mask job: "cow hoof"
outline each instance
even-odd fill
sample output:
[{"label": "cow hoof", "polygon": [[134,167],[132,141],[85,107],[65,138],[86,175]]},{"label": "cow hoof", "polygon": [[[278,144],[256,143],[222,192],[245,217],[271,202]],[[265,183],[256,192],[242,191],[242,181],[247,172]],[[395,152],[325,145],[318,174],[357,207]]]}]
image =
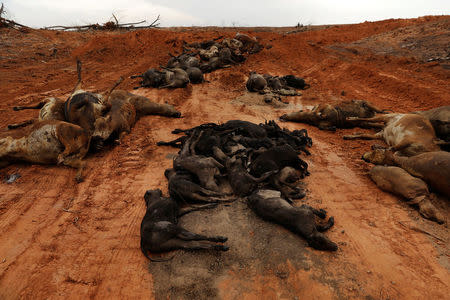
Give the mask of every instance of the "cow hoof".
[{"label": "cow hoof", "polygon": [[284,122],[288,121],[286,120],[287,118],[287,114],[282,114],[284,115],[280,116],[279,120],[283,122]]},{"label": "cow hoof", "polygon": [[79,183],[83,182],[84,180],[82,177],[78,176],[76,176],[75,179],[76,182]]},{"label": "cow hoof", "polygon": [[[323,209],[319,209],[318,212],[317,216],[322,219],[325,219],[326,217],[327,212]],[[332,217],[329,218],[332,219],[334,222],[334,218]]]},{"label": "cow hoof", "polygon": [[228,251],[229,249],[229,247],[228,246],[218,245],[216,249],[219,250],[224,251]]},{"label": "cow hoof", "polygon": [[227,237],[219,236],[216,238],[217,243],[218,242],[223,243],[227,241],[228,239]]},{"label": "cow hoof", "polygon": [[57,165],[61,165],[64,161],[64,157],[60,154],[59,156],[58,154],[57,161]]}]

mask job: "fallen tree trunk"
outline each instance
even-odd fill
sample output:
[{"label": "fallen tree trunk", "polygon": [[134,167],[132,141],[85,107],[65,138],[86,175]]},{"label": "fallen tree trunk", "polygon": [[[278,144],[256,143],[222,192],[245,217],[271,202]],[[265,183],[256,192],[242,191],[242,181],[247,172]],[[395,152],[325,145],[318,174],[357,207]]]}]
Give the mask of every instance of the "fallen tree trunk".
[{"label": "fallen tree trunk", "polygon": [[115,22],[111,21],[107,22],[102,25],[98,24],[99,23],[77,26],[63,26],[59,25],[55,26],[44,27],[44,29],[59,30],[111,30],[124,29],[129,30],[139,28],[157,28],[159,25],[158,21],[160,20],[160,14],[151,24],[143,26],[134,26],[148,22],[145,20],[137,22],[125,23],[119,23],[117,19],[113,13],[113,17]]},{"label": "fallen tree trunk", "polygon": [[4,4],[2,2],[0,9],[0,27],[5,27],[12,28],[17,30],[21,30],[28,29],[29,27],[16,22],[12,20],[8,19],[2,16],[5,14],[4,8]]}]

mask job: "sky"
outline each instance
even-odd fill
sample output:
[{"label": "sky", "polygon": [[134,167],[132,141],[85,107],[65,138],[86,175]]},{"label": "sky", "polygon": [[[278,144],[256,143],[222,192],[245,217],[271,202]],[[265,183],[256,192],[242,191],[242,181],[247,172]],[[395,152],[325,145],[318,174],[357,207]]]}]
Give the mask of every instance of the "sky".
[{"label": "sky", "polygon": [[4,3],[9,17],[19,23],[33,27],[42,27],[54,25],[66,25],[70,26],[97,23],[101,24],[110,20],[113,14],[118,18],[120,23],[133,22],[144,20],[151,22],[160,14],[160,27],[179,26],[293,26],[299,23],[305,25],[340,24],[356,23],[394,18],[411,18],[427,15],[450,15],[450,0],[247,0],[210,0],[206,1],[198,0],[65,0],[0,0]]}]

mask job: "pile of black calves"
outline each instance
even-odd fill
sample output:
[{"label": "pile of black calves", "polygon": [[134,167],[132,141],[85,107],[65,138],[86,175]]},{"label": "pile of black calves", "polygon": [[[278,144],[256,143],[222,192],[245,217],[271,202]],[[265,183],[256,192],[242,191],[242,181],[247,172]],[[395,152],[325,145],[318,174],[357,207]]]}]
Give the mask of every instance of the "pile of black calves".
[{"label": "pile of black calves", "polygon": [[147,210],[141,225],[141,250],[149,258],[148,252],[156,253],[179,249],[215,249],[225,251],[229,248],[223,244],[228,238],[220,236],[206,236],[195,234],[184,229],[177,224],[178,217],[192,211],[213,208],[222,203],[232,202],[238,198],[246,199],[250,208],[263,219],[279,224],[306,239],[309,245],[316,249],[333,251],[337,250],[337,246],[322,233],[335,224],[332,216],[326,220],[326,212],[322,209],[316,209],[307,205],[293,206],[293,200],[303,198],[306,191],[298,186],[299,180],[309,175],[307,163],[300,158],[299,154],[310,155],[308,148],[312,146],[312,141],[305,129],[291,131],[280,128],[275,121],[259,124],[238,120],[232,120],[222,124],[208,123],[186,130],[176,129],[172,133],[184,135],[170,142],[158,142],[159,146],[173,146],[181,149],[173,161],[173,168],[165,170],[165,175],[168,180],[169,197],[163,197],[161,190],[148,190],[145,195]]}]

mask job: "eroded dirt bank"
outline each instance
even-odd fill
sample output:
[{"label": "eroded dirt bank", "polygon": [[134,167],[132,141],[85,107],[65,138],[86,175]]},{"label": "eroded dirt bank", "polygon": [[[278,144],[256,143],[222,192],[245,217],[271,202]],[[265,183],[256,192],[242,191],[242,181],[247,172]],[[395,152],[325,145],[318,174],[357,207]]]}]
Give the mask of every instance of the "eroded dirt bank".
[{"label": "eroded dirt bank", "polygon": [[[369,166],[360,160],[361,154],[370,148],[371,141],[343,141],[341,136],[354,130],[324,132],[308,125],[289,123],[281,124],[291,129],[307,128],[313,140],[312,155],[304,158],[309,164],[311,175],[305,181],[309,194],[302,202],[326,209],[337,222],[327,235],[341,247],[337,253],[324,253],[307,248],[305,241],[280,227],[260,220],[247,207],[243,200],[213,210],[193,213],[182,219],[181,224],[194,232],[229,236],[229,252],[177,252],[170,262],[150,265],[139,250],[139,224],[145,212],[144,192],[151,188],[168,189],[163,170],[170,166],[176,149],[155,146],[157,141],[175,138],[170,132],[175,128],[187,128],[203,123],[241,119],[256,122],[275,119],[286,111],[323,102],[357,98],[368,100],[383,108],[406,112],[450,104],[450,74],[448,60],[444,59],[450,40],[450,17],[426,17],[412,20],[394,20],[333,27],[285,35],[293,28],[248,31],[273,47],[251,56],[244,64],[207,75],[210,82],[172,91],[141,89],[136,92],[159,102],[166,101],[176,106],[185,116],[181,119],[168,119],[156,116],[143,117],[119,145],[89,156],[85,182],[77,185],[73,179],[75,170],[63,167],[16,164],[0,170],[0,176],[17,172],[23,176],[13,184],[0,183],[0,299],[31,298],[101,298],[286,299],[335,299],[356,298],[379,299],[445,299],[449,294],[449,272],[448,225],[439,225],[423,220],[418,213],[398,198],[381,191],[365,176]],[[83,79],[87,89],[101,91],[111,86],[119,76],[128,76],[165,63],[169,57],[168,52],[179,53],[182,41],[198,41],[222,35],[233,36],[235,30],[209,29],[148,30],[123,33],[74,33],[39,31],[24,33],[2,29],[0,33],[0,127],[37,116],[37,111],[12,112],[11,106],[38,102],[44,96],[66,96],[72,89],[76,79],[75,56],[83,61]],[[250,70],[279,75],[293,73],[304,77],[312,86],[300,97],[290,98],[292,104],[284,108],[256,105],[233,100],[244,93],[246,76]],[[450,209],[444,198],[436,203],[448,218]],[[120,87],[131,90],[136,83],[128,79]],[[416,231],[411,227],[422,228],[443,241]]]}]

